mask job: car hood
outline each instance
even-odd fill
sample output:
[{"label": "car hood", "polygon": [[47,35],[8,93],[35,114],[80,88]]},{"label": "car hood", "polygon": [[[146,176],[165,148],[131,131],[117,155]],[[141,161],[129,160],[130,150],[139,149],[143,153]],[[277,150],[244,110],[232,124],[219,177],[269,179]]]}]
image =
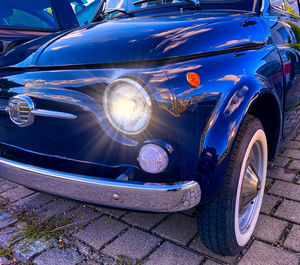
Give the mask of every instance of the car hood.
[{"label": "car hood", "polygon": [[[152,60],[161,60],[210,53],[216,53],[239,47],[249,47],[253,45],[261,44],[265,42],[264,32],[257,17],[254,13],[230,11],[223,12],[196,11],[188,11],[181,13],[167,13],[161,15],[116,19],[95,23],[66,32],[47,41],[23,61],[14,66],[56,66],[134,62]],[[10,56],[14,56],[12,51]]]}]

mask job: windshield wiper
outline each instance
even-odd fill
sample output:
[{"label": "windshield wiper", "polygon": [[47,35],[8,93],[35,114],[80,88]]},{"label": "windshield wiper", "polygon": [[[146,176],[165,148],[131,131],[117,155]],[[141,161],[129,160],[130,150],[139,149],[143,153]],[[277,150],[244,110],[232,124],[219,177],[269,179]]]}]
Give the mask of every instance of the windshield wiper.
[{"label": "windshield wiper", "polygon": [[117,8],[115,9],[113,8],[107,12],[101,13],[94,21],[102,20],[108,15],[115,12],[119,12],[129,16],[130,17],[134,17],[134,14],[131,12],[127,12],[127,11],[123,9],[119,9]]},{"label": "windshield wiper", "polygon": [[[170,5],[172,6],[176,6],[176,4],[181,6],[185,3],[193,5],[196,9],[201,9],[200,3],[199,0],[194,0],[196,1],[190,0],[175,0],[176,2],[168,0],[138,0],[138,1],[131,3],[134,5],[142,4],[144,3],[160,1],[163,2],[167,7],[167,2],[171,2]],[[135,17],[134,12],[131,11],[129,12],[123,9],[113,8],[109,8],[112,9],[107,12],[101,12],[101,9],[97,12],[93,21],[94,22],[105,19],[107,15],[108,15],[114,12],[119,12],[129,16],[130,17]],[[108,0],[104,0],[104,4],[106,1]]]},{"label": "windshield wiper", "polygon": [[[135,2],[133,2],[133,5],[136,5],[146,3],[160,1],[164,3],[165,4],[167,4],[168,0],[139,0]],[[193,5],[198,9],[200,9],[200,2],[197,0],[198,1],[188,0],[183,0],[179,2],[185,2]],[[172,3],[171,1],[170,5],[175,4],[173,5],[179,4],[178,2]]]}]

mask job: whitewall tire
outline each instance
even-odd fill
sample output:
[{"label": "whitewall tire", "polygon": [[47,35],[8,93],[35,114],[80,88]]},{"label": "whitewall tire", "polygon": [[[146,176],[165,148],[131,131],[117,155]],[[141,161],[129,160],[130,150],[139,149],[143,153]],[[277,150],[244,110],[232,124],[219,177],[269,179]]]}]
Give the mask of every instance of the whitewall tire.
[{"label": "whitewall tire", "polygon": [[206,247],[218,254],[223,255],[235,255],[241,251],[248,243],[254,231],[260,211],[262,203],[266,180],[268,152],[267,139],[262,125],[259,119],[251,115],[247,115],[239,129],[238,133],[234,142],[231,155],[223,185],[217,196],[212,200],[204,205],[200,205],[197,210],[197,216],[199,232],[201,238]]}]

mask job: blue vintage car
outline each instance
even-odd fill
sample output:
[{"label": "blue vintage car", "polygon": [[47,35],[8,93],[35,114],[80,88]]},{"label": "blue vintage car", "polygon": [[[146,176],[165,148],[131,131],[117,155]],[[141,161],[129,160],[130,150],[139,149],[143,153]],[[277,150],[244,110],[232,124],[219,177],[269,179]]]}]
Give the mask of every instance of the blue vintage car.
[{"label": "blue vintage car", "polygon": [[298,123],[300,110],[299,64],[300,60],[300,22],[298,0],[270,0],[261,1],[239,0],[173,0],[127,0],[103,0],[97,15],[97,22],[71,30],[43,37],[19,46],[0,58],[0,165],[2,177],[33,189],[92,203],[113,207],[144,211],[167,212],[181,211],[197,206],[199,233],[206,246],[220,255],[234,255],[247,245],[254,230],[261,207],[266,181],[267,161],[273,159]]}]

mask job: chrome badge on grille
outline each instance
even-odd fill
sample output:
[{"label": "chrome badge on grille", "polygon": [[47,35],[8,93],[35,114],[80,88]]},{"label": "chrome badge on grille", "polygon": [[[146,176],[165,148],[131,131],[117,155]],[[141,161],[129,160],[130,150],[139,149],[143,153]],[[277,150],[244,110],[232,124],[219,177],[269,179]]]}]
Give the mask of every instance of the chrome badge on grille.
[{"label": "chrome badge on grille", "polygon": [[34,103],[31,98],[25,95],[16,95],[9,99],[8,106],[7,110],[11,121],[20,127],[25,127],[31,125],[34,121],[34,115],[32,111],[35,107]]},{"label": "chrome badge on grille", "polygon": [[37,109],[32,99],[24,94],[20,94],[22,95],[17,95],[10,98],[8,102],[8,106],[0,106],[0,112],[4,112],[8,113],[11,121],[20,127],[26,127],[32,124],[34,121],[35,116],[51,118],[65,119],[70,120],[78,118],[76,115],[69,113],[51,110],[41,109]]}]

